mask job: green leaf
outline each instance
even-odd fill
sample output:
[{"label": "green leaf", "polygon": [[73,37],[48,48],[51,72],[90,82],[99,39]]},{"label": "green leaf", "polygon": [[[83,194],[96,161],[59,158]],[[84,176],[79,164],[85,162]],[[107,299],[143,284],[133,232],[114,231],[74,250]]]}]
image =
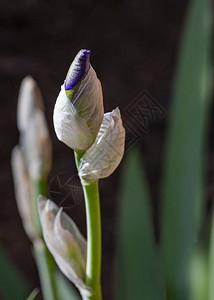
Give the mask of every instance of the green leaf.
[{"label": "green leaf", "polygon": [[199,247],[201,248],[195,250],[193,255],[192,258],[190,268],[190,300],[207,300],[208,298],[208,260],[207,253],[206,249],[202,249],[202,247]]},{"label": "green leaf", "polygon": [[81,299],[79,295],[73,286],[60,272],[56,272],[55,279],[56,277],[57,288],[59,296],[60,294],[60,299],[67,300],[79,300]]},{"label": "green leaf", "polygon": [[157,248],[154,239],[153,227],[151,215],[150,200],[146,181],[141,168],[140,155],[135,151],[130,153],[126,161],[120,189],[120,201],[119,210],[117,247],[116,264],[116,295],[115,299],[120,300],[128,300],[132,299],[139,300],[161,300],[165,299],[165,294],[163,284],[162,275],[160,271],[160,265],[157,252]]},{"label": "green leaf", "polygon": [[29,293],[29,289],[23,279],[21,275],[17,270],[11,261],[10,261],[5,253],[1,247],[0,249],[0,293],[4,300],[21,300],[26,299]]},{"label": "green leaf", "polygon": [[213,300],[214,298],[214,210],[213,208],[212,223],[211,230],[209,255],[209,268],[208,272],[209,276],[208,281],[208,300]]},{"label": "green leaf", "polygon": [[203,210],[203,199],[204,195],[203,191],[205,147],[206,149],[208,114],[210,101],[211,87],[210,82],[211,78],[210,65],[211,67],[210,57],[211,51],[210,47],[211,41],[211,1],[207,0],[192,0],[190,4],[183,35],[176,76],[171,112],[170,116],[163,184],[161,224],[162,224],[162,248],[165,272],[166,283],[168,292],[168,299],[181,300],[189,299],[189,267],[191,259],[191,255],[198,236],[198,231],[201,224],[201,217]]}]

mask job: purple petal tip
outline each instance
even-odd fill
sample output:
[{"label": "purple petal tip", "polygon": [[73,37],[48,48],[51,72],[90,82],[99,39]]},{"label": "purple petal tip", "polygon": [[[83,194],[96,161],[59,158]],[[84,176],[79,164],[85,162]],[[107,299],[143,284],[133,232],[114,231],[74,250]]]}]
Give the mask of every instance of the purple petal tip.
[{"label": "purple petal tip", "polygon": [[79,83],[84,76],[87,71],[88,71],[90,64],[90,56],[91,50],[81,49],[76,56],[71,65],[67,74],[64,85],[65,89],[65,90],[69,90]]}]

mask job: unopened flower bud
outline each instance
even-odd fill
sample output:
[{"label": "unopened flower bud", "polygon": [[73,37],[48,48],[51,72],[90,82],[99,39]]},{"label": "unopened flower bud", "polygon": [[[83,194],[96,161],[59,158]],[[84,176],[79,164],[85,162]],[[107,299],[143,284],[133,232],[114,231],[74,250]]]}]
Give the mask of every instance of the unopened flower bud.
[{"label": "unopened flower bud", "polygon": [[97,180],[100,178],[104,178],[109,176],[116,169],[120,162],[122,158],[124,152],[125,138],[125,130],[122,124],[122,121],[119,109],[117,108],[109,113],[104,114],[103,121],[95,141],[91,147],[87,150],[80,160],[79,171],[79,175],[84,181],[88,182]]},{"label": "unopened flower bud", "polygon": [[26,164],[23,155],[19,146],[16,146],[12,152],[12,157],[11,161],[12,171],[15,189],[15,194],[18,208],[23,224],[25,230],[28,236],[32,241],[39,237],[36,229],[34,217],[34,212],[35,207],[32,195],[31,182],[27,170]]},{"label": "unopened flower bud", "polygon": [[44,114],[41,110],[35,110],[33,115],[28,122],[28,128],[21,136],[21,143],[25,157],[28,170],[31,179],[38,179],[47,176],[51,168],[52,152],[51,142]]},{"label": "unopened flower bud", "polygon": [[80,290],[82,294],[89,292],[88,288],[84,283],[85,279],[86,267],[86,242],[75,224],[67,214],[62,211],[62,208],[59,209],[58,206],[51,201],[40,195],[38,199],[38,204],[40,219],[42,227],[43,235],[47,246],[54,258],[56,262],[60,269],[68,279],[74,283]]},{"label": "unopened flower bud", "polygon": [[56,102],[54,110],[54,115],[53,117],[56,134],[59,140],[63,142],[71,148],[77,151],[84,151],[91,146],[99,130],[104,114],[102,89],[100,82],[95,72],[90,63],[90,50],[80,50],[71,65]]},{"label": "unopened flower bud", "polygon": [[20,90],[18,98],[17,114],[17,118],[18,128],[21,133],[26,130],[28,129],[28,124],[34,113],[35,109],[38,109],[42,111],[44,110],[41,93],[37,84],[33,79],[31,76],[26,76],[23,80],[21,84]]}]

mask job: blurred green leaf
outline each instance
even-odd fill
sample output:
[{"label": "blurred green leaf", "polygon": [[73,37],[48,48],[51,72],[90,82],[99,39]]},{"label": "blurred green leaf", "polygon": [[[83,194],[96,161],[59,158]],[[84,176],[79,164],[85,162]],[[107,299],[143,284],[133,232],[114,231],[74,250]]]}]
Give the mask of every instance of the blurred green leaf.
[{"label": "blurred green leaf", "polygon": [[5,253],[1,247],[0,250],[0,293],[3,299],[6,300],[22,300],[26,299],[29,294],[29,289],[23,279],[21,275],[17,270],[11,261],[10,261]]},{"label": "blurred green leaf", "polygon": [[60,299],[67,300],[79,300],[81,299],[78,293],[73,286],[60,272],[56,272],[56,275],[55,275],[57,286],[59,296],[60,294]]},{"label": "blurred green leaf", "polygon": [[212,221],[211,232],[210,241],[209,258],[209,268],[208,275],[209,273],[208,290],[208,300],[213,300],[214,298],[214,208],[213,210]]},{"label": "blurred green leaf", "polygon": [[154,239],[153,226],[152,222],[149,195],[146,182],[140,166],[140,156],[138,152],[130,152],[125,164],[125,167],[120,188],[120,194],[119,217],[118,221],[119,229],[117,240],[116,271],[116,295],[115,299],[120,300],[128,300],[132,299],[139,300],[161,300],[165,299],[165,295],[163,283],[157,251]]},{"label": "blurred green leaf", "polygon": [[208,116],[211,88],[211,63],[210,59],[211,51],[211,31],[212,27],[211,20],[211,0],[192,0],[189,9],[184,29],[176,76],[173,99],[169,123],[169,127],[163,184],[161,221],[162,223],[162,249],[164,262],[166,282],[168,294],[168,299],[181,300],[189,299],[189,266],[191,259],[191,255],[194,245],[197,241],[198,230],[201,223],[201,217],[203,210],[203,197],[204,165],[207,131]]},{"label": "blurred green leaf", "polygon": [[208,260],[207,253],[206,249],[198,248],[194,253],[192,257],[190,268],[190,300],[207,300],[208,298]]}]

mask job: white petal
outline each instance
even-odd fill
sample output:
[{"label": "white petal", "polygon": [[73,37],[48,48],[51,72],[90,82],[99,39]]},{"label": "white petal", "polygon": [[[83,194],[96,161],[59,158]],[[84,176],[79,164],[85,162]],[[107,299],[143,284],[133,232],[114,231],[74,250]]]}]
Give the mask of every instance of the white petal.
[{"label": "white petal", "polygon": [[95,141],[91,147],[87,150],[83,156],[80,161],[79,170],[79,176],[84,180],[90,182],[98,179],[107,177],[116,169],[120,162],[122,158],[124,152],[125,138],[125,130],[122,124],[122,122],[119,109],[118,108],[109,113],[104,114],[104,118],[102,124]]},{"label": "white petal", "polygon": [[75,90],[71,100],[67,97],[64,86],[62,84],[61,90],[57,99],[54,110],[54,115],[53,117],[56,134],[59,140],[65,143],[66,145],[75,150],[86,150],[91,146],[98,132],[102,122],[104,113],[103,102],[102,87],[94,69],[90,66],[89,70],[85,77],[81,81],[77,91]]},{"label": "white petal", "polygon": [[63,142],[68,146],[75,150],[83,150],[88,148],[92,144],[93,140],[92,134],[84,119],[79,116],[74,106],[71,101],[67,97],[63,85],[60,92],[55,105],[53,118],[55,131],[57,136],[59,140]]},{"label": "white petal", "polygon": [[81,82],[79,87],[72,100],[72,102],[79,114],[86,122],[92,134],[93,139],[95,138],[100,128],[103,118],[104,114],[102,89],[100,81],[97,77],[96,72],[91,65],[87,74]]},{"label": "white petal", "polygon": [[42,97],[38,86],[32,77],[28,76],[23,79],[21,85],[18,99],[17,114],[17,120],[19,131],[22,132],[28,129],[29,120],[30,120],[34,113],[34,109],[44,110],[42,99]]}]

